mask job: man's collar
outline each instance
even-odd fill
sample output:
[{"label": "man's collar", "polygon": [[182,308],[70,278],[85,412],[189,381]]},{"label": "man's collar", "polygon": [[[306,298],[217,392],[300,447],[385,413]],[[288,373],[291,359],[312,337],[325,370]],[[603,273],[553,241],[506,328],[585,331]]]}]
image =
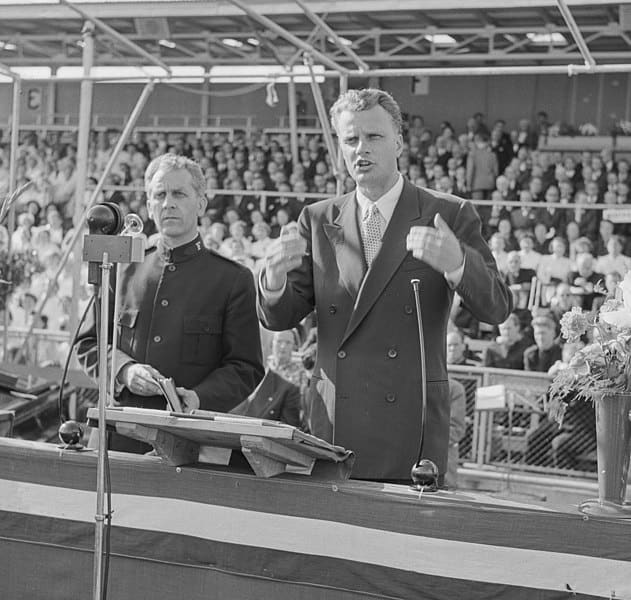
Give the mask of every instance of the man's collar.
[{"label": "man's collar", "polygon": [[[398,178],[393,186],[375,202],[378,208],[380,213],[386,222],[390,222],[394,209],[403,189],[404,181],[402,176],[399,172]],[[369,199],[357,189],[356,194],[357,202],[360,209],[360,215],[363,216],[370,205],[373,202]]]},{"label": "man's collar", "polygon": [[162,238],[159,239],[158,244],[158,251],[167,263],[178,263],[183,262],[195,256],[201,252],[203,248],[201,237],[197,234],[196,238],[189,242],[175,248],[171,248],[167,246]]}]

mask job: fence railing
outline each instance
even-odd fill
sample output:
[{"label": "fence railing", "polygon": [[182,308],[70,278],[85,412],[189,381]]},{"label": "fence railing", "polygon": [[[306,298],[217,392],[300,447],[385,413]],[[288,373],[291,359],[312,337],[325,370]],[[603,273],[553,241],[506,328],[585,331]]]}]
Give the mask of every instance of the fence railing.
[{"label": "fence railing", "polygon": [[[570,404],[566,416],[567,423],[561,428],[547,417],[547,391],[551,378],[544,373],[482,367],[449,365],[449,376],[463,384],[466,394],[466,432],[460,443],[460,460],[480,467],[489,466],[539,474],[585,476],[594,478],[596,469],[596,447],[594,410],[591,403],[580,401]],[[63,366],[70,339],[69,332],[36,329],[30,337],[24,362],[30,364]],[[505,408],[493,410],[481,410],[476,403],[477,389],[498,384],[505,386]],[[1,359],[12,363],[15,348],[21,347],[27,333],[26,328],[8,328],[9,356]],[[4,335],[4,330],[0,327],[0,335]]]},{"label": "fence railing", "polygon": [[[449,375],[464,385],[466,394],[466,432],[460,443],[460,461],[482,466],[494,466],[542,474],[595,476],[596,466],[596,445],[594,409],[590,402],[577,401],[570,403],[566,416],[565,424],[561,427],[547,417],[547,392],[551,377],[544,373],[482,367],[449,365]],[[502,409],[482,410],[475,404],[478,388],[502,384],[505,390],[505,405]]]}]

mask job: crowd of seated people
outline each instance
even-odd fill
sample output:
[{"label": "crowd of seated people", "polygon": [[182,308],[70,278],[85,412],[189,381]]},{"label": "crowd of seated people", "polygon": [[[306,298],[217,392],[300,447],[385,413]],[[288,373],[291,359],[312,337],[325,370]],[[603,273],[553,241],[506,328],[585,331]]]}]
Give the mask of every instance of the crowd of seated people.
[{"label": "crowd of seated people", "polygon": [[[602,211],[576,205],[629,204],[629,160],[604,149],[600,152],[561,153],[540,151],[537,142],[538,133],[545,132],[545,116],[533,127],[523,118],[512,132],[501,118],[488,125],[481,113],[474,114],[461,132],[446,121],[432,132],[418,115],[406,118],[403,149],[398,163],[402,175],[418,185],[488,203],[478,204],[484,235],[491,245],[498,267],[515,293],[517,313],[522,330],[533,330],[525,315],[533,305],[533,281],[544,287],[534,304],[547,309],[557,322],[569,301],[591,310],[602,298],[595,284],[622,278],[631,265],[631,224],[604,220]],[[102,198],[143,217],[148,238],[156,231],[144,207],[144,171],[150,159],[167,151],[192,157],[201,165],[207,180],[208,208],[199,225],[205,245],[257,271],[270,241],[279,235],[283,226],[296,220],[303,205],[337,193],[331,160],[320,135],[300,134],[297,161],[292,159],[288,134],[277,134],[236,132],[233,138],[221,133],[179,134],[135,132],[115,161]],[[42,261],[64,252],[76,210],[74,195],[76,184],[76,139],[68,133],[52,132],[45,134],[28,133],[22,137],[16,158],[18,185],[32,182],[16,204],[17,222],[11,240],[12,251],[35,251]],[[491,365],[524,368],[523,356],[510,347],[516,343],[521,351],[534,344],[533,336],[520,338],[515,323],[502,325],[509,332],[493,330],[467,316],[466,306],[455,305],[454,318],[469,338],[487,337],[494,341],[485,361]],[[89,148],[87,201],[95,182],[101,177],[120,133],[115,130],[92,132]],[[68,304],[67,285],[59,285],[47,314],[49,327],[56,330],[64,320],[63,307]],[[8,143],[0,144],[0,199],[8,190]],[[24,294],[34,294],[30,284],[12,296],[11,319]],[[345,176],[342,187],[345,192],[353,190],[353,180]],[[545,202],[559,202],[562,206],[544,206]],[[6,231],[0,237],[6,245]]]}]

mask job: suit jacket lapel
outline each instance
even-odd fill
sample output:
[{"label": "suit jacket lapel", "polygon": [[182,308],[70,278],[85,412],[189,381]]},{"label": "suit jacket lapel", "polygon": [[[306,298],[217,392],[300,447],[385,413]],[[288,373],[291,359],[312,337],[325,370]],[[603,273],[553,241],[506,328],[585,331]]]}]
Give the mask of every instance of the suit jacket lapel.
[{"label": "suit jacket lapel", "polygon": [[408,252],[406,248],[406,238],[411,226],[430,225],[433,215],[422,214],[421,205],[417,188],[406,181],[401,194],[382,240],[382,245],[380,250],[367,273],[359,292],[353,312],[347,326],[342,343],[350,336],[368,312],[395,273]]},{"label": "suit jacket lapel", "polygon": [[354,192],[341,198],[338,215],[331,224],[324,224],[324,230],[334,250],[341,279],[346,289],[353,299],[356,298],[366,269],[357,219],[357,213]]}]

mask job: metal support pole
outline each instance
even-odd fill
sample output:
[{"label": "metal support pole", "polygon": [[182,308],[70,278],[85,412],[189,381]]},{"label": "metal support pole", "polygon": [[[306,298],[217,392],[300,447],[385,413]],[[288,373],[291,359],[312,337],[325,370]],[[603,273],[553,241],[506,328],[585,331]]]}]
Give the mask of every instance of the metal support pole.
[{"label": "metal support pole", "polygon": [[577,24],[565,0],[557,0],[558,7],[572,35],[587,66],[592,67],[596,65],[595,61]]},{"label": "metal support pole", "polygon": [[208,76],[205,76],[202,85],[202,91],[205,92],[201,95],[200,112],[200,123],[201,127],[208,127],[208,120],[210,112],[210,98],[208,93],[210,90],[210,81]]},{"label": "metal support pole", "polygon": [[346,72],[346,69],[322,53],[316,50],[308,44],[268,18],[260,14],[251,8],[244,2],[240,0],[228,0],[233,4],[238,7],[256,21],[271,31],[279,35],[297,47],[312,54],[317,60],[338,72]]},{"label": "metal support pole", "polygon": [[299,161],[298,146],[297,121],[296,92],[295,80],[294,82],[293,78],[288,81],[288,104],[289,116],[290,138],[290,145],[294,170]]},{"label": "metal support pole", "polygon": [[327,34],[340,50],[350,58],[357,66],[360,70],[365,71],[369,70],[368,64],[361,59],[358,55],[345,44],[335,31],[319,16],[311,10],[303,0],[294,0],[303,10],[306,15]]},{"label": "metal support pole", "polygon": [[80,15],[86,20],[92,23],[111,37],[140,55],[154,64],[164,69],[167,73],[171,74],[171,68],[161,60],[148,52],[108,25],[99,19],[90,15],[78,7],[68,0],[59,0],[61,4],[65,5]]},{"label": "metal support pole", "polygon": [[[21,80],[18,76],[13,76],[13,90],[10,145],[9,180],[8,197],[16,190],[17,184],[17,171],[19,139],[19,132],[21,108]],[[11,205],[7,217],[7,226],[8,234],[7,251],[8,259],[10,262],[12,253],[11,244],[12,235],[15,229],[15,206]],[[8,361],[8,338],[9,316],[9,308],[7,304],[5,308],[3,316],[3,360]]]},{"label": "metal support pole", "polygon": [[[76,171],[76,181],[73,217],[73,228],[77,229],[84,205],[88,173],[88,162],[94,82],[88,79],[82,79],[80,89],[80,97]],[[83,50],[82,57],[83,75],[89,78],[94,62],[94,33],[95,27],[92,22],[86,21],[82,30]],[[79,256],[75,255],[72,266],[73,278],[73,292],[71,300],[69,331],[75,331],[78,321],[78,306],[81,284],[81,261]]]},{"label": "metal support pole", "polygon": [[[336,158],[338,169],[338,173],[336,179],[336,192],[338,196],[342,195],[344,191],[345,168],[343,155],[338,142],[338,152]],[[339,94],[341,95],[348,90],[348,75],[341,75],[339,82]]]},{"label": "metal support pole", "polygon": [[110,156],[103,173],[94,190],[80,218],[64,253],[60,260],[60,264],[51,280],[44,296],[40,301],[34,313],[33,321],[29,327],[25,340],[18,354],[18,361],[26,348],[26,341],[32,333],[36,323],[51,292],[53,286],[65,266],[72,251],[78,240],[84,234],[83,230],[89,209],[94,205],[103,188],[116,159],[138,119],[155,85],[152,79],[145,86]]},{"label": "metal support pole", "polygon": [[337,164],[334,158],[336,156],[334,143],[329,122],[327,116],[323,98],[322,99],[321,91],[315,79],[315,75],[313,69],[313,61],[311,55],[305,54],[304,59],[304,64],[308,67],[310,76],[310,83],[313,95],[325,142],[329,155],[332,159],[332,167],[334,176],[338,178],[338,169]]},{"label": "metal support pole", "polygon": [[98,404],[99,420],[98,425],[99,437],[97,471],[94,560],[92,600],[98,600],[102,599],[103,585],[104,524],[106,516],[104,512],[105,486],[105,466],[106,440],[105,412],[107,401],[107,390],[108,380],[107,376],[109,301],[110,272],[112,267],[107,252],[104,252],[101,266],[102,274],[102,279],[100,287],[100,322],[98,348],[99,346],[98,369],[99,385]]}]

